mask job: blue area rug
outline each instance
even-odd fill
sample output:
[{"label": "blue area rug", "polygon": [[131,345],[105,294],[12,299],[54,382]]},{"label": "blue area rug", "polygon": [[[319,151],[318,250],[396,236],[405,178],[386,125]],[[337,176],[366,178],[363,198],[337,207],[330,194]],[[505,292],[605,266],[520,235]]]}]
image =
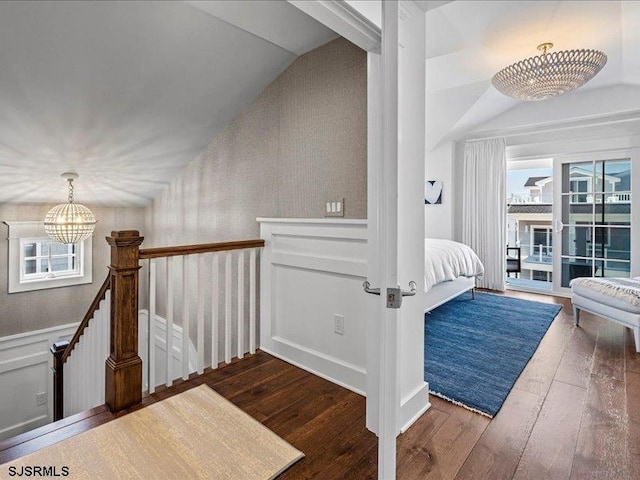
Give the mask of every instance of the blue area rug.
[{"label": "blue area rug", "polygon": [[560,310],[561,306],[484,293],[476,293],[476,299],[472,300],[469,292],[437,308],[425,316],[425,379],[429,384],[430,391],[436,395],[492,418],[500,409],[516,380],[534,353],[551,323]]}]

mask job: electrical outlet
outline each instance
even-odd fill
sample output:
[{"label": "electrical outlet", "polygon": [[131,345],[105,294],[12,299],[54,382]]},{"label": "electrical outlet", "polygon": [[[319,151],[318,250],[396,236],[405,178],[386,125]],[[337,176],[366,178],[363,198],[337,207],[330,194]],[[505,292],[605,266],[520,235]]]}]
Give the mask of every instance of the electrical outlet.
[{"label": "electrical outlet", "polygon": [[345,334],[344,333],[344,316],[339,314],[334,314],[334,322],[335,324],[334,329],[334,333],[341,335]]},{"label": "electrical outlet", "polygon": [[336,200],[330,200],[325,202],[325,217],[344,217],[344,199],[340,199]]},{"label": "electrical outlet", "polygon": [[47,396],[46,392],[43,392],[36,394],[36,405],[38,406],[42,406],[47,404]]}]

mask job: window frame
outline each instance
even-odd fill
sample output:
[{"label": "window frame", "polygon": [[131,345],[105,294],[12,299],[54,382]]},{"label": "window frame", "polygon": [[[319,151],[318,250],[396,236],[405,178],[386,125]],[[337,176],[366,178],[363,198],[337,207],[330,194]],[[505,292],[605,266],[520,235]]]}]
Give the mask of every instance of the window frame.
[{"label": "window frame", "polygon": [[[55,244],[55,241],[47,237],[36,237],[38,238],[20,237],[20,283],[24,283],[44,281],[48,281],[61,278],[71,278],[84,276],[84,241],[73,245],[76,247],[74,253],[58,254],[52,254],[50,246],[48,255],[43,255],[40,250],[42,243]],[[70,268],[60,271],[51,271],[51,260],[56,258],[67,258],[67,264],[70,259],[75,259],[75,268]],[[36,245],[36,255],[28,257],[25,254],[25,246],[32,243]],[[30,260],[35,260],[36,264],[36,273],[26,273],[26,262]],[[39,271],[41,263],[44,259],[48,259],[49,270],[46,272]],[[71,245],[67,245],[67,251]]]},{"label": "window frame", "polygon": [[43,221],[5,221],[9,228],[8,242],[9,246],[9,252],[7,265],[8,271],[8,293],[15,293],[79,285],[92,283],[92,238],[90,237],[79,243],[75,253],[77,268],[73,271],[67,271],[56,273],[25,274],[25,258],[24,245],[28,243],[50,241],[45,231]]}]

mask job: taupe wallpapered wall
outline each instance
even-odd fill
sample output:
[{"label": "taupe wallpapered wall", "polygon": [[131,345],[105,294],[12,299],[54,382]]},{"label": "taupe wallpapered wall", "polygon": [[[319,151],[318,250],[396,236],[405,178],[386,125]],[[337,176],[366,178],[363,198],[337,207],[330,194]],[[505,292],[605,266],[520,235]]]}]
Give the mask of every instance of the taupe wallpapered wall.
[{"label": "taupe wallpapered wall", "polygon": [[366,219],[367,177],[366,53],[344,39],[337,39],[298,58],[257,98],[255,102],[221,133],[214,137],[210,145],[154,203],[150,212],[150,244],[165,245],[219,241],[257,237],[260,230],[255,217],[323,217],[325,200],[345,198],[345,217]]},{"label": "taupe wallpapered wall", "polygon": [[47,212],[54,205],[30,205],[0,204],[0,333],[0,337],[69,323],[80,322],[107,274],[110,253],[105,238],[112,230],[133,229],[144,230],[145,208],[110,208],[89,206],[99,220],[93,240],[93,283],[89,284],[28,292],[8,294],[7,276],[8,272],[8,226],[1,222],[8,221],[28,221],[43,220]]},{"label": "taupe wallpapered wall", "polygon": [[[259,238],[259,227],[255,217],[323,218],[325,202],[330,199],[345,198],[345,216],[349,218],[367,218],[367,57],[365,52],[343,39],[337,39],[298,58],[271,84],[264,90],[251,106],[221,133],[215,136],[208,147],[154,202],[148,213],[147,247]],[[180,325],[183,298],[181,262],[174,264],[174,321]],[[157,284],[157,312],[165,317],[166,294],[164,281]],[[236,292],[234,287],[232,299],[232,344],[236,346],[237,330]],[[196,309],[195,287],[186,292],[193,313]],[[224,349],[223,324],[218,332],[220,362]],[[210,318],[210,293],[207,288],[205,304],[205,317]],[[166,278],[165,261],[159,261],[158,279]],[[193,263],[190,270],[191,286],[197,285],[196,269]],[[224,304],[222,287],[217,293],[219,306]],[[205,342],[205,358],[210,359],[209,342]],[[204,339],[210,338],[210,326],[207,322]],[[212,285],[208,270],[204,284]],[[245,312],[249,311],[248,294],[245,298]],[[232,285],[236,285],[235,258]],[[245,292],[248,287],[248,273],[245,273]],[[193,319],[190,334],[195,339]],[[248,346],[248,324],[244,330]]]}]

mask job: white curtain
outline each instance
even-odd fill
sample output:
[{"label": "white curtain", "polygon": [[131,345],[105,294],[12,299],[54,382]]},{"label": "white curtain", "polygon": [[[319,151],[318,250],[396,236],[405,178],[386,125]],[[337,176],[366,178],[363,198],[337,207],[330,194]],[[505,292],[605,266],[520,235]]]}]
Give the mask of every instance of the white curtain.
[{"label": "white curtain", "polygon": [[483,279],[477,282],[479,287],[503,291],[505,290],[506,236],[506,145],[504,137],[485,140],[466,142],[464,152],[463,177],[463,218],[462,241],[474,250],[484,264],[485,272]]}]

